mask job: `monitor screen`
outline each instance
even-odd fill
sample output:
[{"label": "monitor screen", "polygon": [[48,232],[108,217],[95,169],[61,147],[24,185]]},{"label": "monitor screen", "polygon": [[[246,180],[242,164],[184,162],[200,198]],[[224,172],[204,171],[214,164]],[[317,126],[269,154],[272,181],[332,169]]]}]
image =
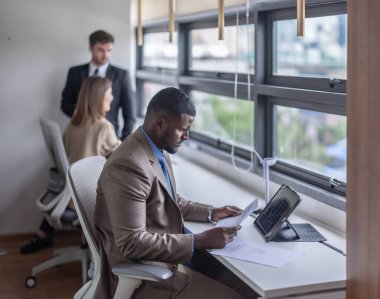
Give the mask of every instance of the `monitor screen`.
[{"label": "monitor screen", "polygon": [[287,218],[301,201],[300,197],[297,192],[290,187],[286,185],[282,185],[263,210],[259,215],[254,222],[254,225],[257,227],[264,237],[266,241],[272,240]]}]

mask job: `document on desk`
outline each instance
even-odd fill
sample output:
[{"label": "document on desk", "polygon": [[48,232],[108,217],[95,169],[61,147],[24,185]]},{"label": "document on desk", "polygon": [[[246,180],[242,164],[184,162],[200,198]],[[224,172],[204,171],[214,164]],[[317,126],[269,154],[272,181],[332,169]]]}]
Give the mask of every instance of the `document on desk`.
[{"label": "document on desk", "polygon": [[274,267],[279,268],[283,266],[287,263],[299,257],[304,254],[298,252],[280,248],[266,244],[250,242],[243,241],[239,240],[235,240],[227,245],[225,248],[221,249],[212,250],[211,253],[217,255],[256,263]]},{"label": "document on desk", "polygon": [[216,227],[230,227],[240,225],[249,215],[251,213],[257,209],[258,207],[258,200],[257,198],[251,202],[242,212],[239,216],[229,217],[219,220],[217,224],[216,223]]}]

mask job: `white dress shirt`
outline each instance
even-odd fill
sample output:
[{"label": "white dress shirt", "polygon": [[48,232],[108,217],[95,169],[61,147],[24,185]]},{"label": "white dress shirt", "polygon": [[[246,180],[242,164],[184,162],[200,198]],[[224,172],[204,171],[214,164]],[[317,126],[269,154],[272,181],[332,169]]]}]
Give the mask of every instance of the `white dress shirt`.
[{"label": "white dress shirt", "polygon": [[103,77],[103,79],[106,75],[107,70],[109,65],[109,63],[107,63],[103,65],[98,66],[90,62],[89,71],[89,76],[94,76],[95,70],[98,69],[98,72],[97,76],[99,77]]}]

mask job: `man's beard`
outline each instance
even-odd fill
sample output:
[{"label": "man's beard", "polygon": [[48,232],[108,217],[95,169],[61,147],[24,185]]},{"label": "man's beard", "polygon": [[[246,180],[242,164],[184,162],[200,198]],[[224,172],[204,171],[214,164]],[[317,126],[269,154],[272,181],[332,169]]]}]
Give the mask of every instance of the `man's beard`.
[{"label": "man's beard", "polygon": [[163,149],[170,154],[175,154],[177,152],[183,141],[181,141],[181,142],[177,144],[174,146],[167,146]]}]

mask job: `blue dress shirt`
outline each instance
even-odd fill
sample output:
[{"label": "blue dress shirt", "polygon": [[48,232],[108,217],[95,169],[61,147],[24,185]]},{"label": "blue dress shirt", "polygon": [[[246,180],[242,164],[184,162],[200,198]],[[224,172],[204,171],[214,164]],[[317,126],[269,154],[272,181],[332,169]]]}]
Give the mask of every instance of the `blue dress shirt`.
[{"label": "blue dress shirt", "polygon": [[141,125],[141,129],[144,135],[147,139],[151,146],[154,152],[154,153],[158,160],[160,164],[162,170],[165,177],[168,189],[173,200],[175,200],[175,198],[170,179],[167,169],[165,161],[162,150],[159,149],[153,142],[150,138],[145,131]]},{"label": "blue dress shirt", "polygon": [[[153,142],[150,138],[145,131],[141,125],[141,130],[144,135],[150,144],[154,152],[154,153],[158,160],[161,166],[161,168],[165,177],[168,188],[170,191],[173,200],[175,201],[175,198],[170,179],[168,174],[166,165],[162,150],[159,149]],[[192,239],[192,251],[194,254],[194,236]],[[185,226],[184,229],[184,233],[191,233]]]}]

